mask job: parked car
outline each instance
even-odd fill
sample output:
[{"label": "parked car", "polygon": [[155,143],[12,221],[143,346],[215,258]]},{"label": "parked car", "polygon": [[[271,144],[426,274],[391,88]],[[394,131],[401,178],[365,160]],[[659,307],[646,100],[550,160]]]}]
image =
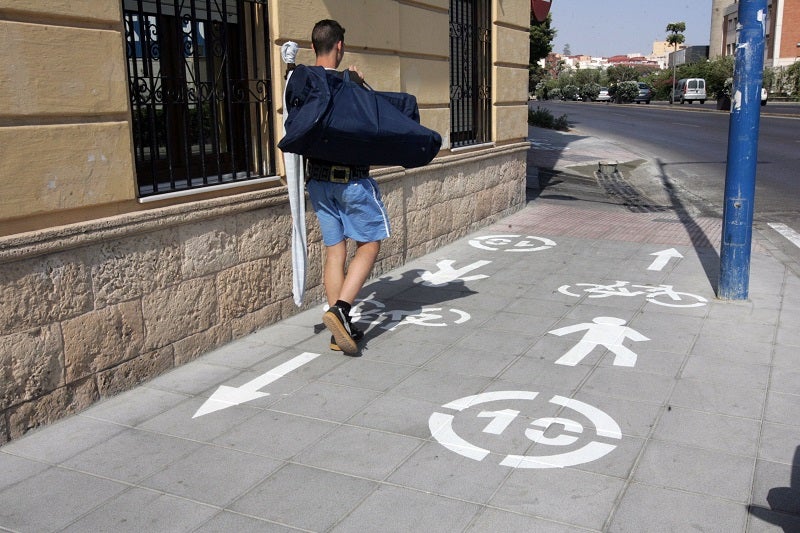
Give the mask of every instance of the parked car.
[{"label": "parked car", "polygon": [[654,92],[647,84],[642,82],[638,82],[639,91],[637,96],[633,99],[635,103],[646,102],[644,103],[649,104],[654,94]]},{"label": "parked car", "polygon": [[703,104],[706,99],[706,84],[704,79],[700,78],[686,78],[678,81],[674,91],[670,98],[670,103],[680,102],[682,105],[685,101],[691,103],[696,100]]},{"label": "parked car", "polygon": [[595,100],[597,101],[608,102],[612,100],[612,98],[609,93],[608,87],[601,87],[598,95]]},{"label": "parked car", "polygon": [[767,104],[768,94],[767,90],[763,87],[761,89],[761,106],[765,106]]}]

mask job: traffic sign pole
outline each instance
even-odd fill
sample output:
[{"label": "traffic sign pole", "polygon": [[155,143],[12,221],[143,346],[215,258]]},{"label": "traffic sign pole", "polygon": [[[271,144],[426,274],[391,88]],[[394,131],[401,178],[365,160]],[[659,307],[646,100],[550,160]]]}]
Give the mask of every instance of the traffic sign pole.
[{"label": "traffic sign pole", "polygon": [[760,92],[762,83],[767,13],[767,0],[741,0],[738,4],[738,30],[731,104],[723,214],[720,275],[717,297],[729,300],[744,300],[748,298],[751,243],[754,205],[760,106]]}]

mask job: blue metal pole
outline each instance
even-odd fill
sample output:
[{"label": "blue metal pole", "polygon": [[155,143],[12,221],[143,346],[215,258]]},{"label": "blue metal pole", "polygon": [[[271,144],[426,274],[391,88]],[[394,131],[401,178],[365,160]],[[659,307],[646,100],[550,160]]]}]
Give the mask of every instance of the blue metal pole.
[{"label": "blue metal pole", "polygon": [[718,298],[732,300],[743,300],[748,298],[750,262],[760,110],[760,91],[762,85],[765,35],[767,11],[767,0],[740,0],[738,11],[739,22],[732,91],[723,213],[720,276],[718,291]]}]

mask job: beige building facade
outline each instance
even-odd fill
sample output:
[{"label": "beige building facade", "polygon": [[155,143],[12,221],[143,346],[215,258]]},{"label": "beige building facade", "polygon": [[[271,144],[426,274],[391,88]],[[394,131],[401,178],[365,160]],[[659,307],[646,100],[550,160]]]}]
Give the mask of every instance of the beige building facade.
[{"label": "beige building facade", "polygon": [[322,303],[321,267],[324,249],[310,204],[307,210],[309,266],[303,307],[296,306],[292,298],[291,219],[282,156],[276,145],[280,139],[284,69],[279,48],[289,40],[299,43],[298,63],[311,63],[310,30],[316,20],[333,17],[347,28],[345,64],[359,65],[373,89],[412,92],[418,99],[422,123],[442,133],[443,149],[430,165],[418,169],[374,168],[393,225],[393,236],[383,244],[373,275],[384,273],[521,208],[525,201],[529,1],[521,0],[242,0],[223,12],[219,2],[185,1],[186,11],[174,12],[174,2],[163,0],[0,0],[0,237],[0,443],[132,387],[243,335]]}]

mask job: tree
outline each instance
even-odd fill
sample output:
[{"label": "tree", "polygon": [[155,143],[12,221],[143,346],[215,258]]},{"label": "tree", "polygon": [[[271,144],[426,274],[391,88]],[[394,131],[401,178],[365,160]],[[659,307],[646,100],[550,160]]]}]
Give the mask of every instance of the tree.
[{"label": "tree", "polygon": [[[667,25],[665,31],[669,33],[666,40],[674,49],[675,54],[677,51],[678,45],[684,43],[685,37],[683,33],[686,29],[685,22],[675,22]],[[676,64],[676,56],[674,53],[673,57],[673,77],[672,92],[670,95],[670,104],[673,101],[672,94],[674,94],[676,79],[675,80]]]},{"label": "tree", "polygon": [[786,69],[786,84],[785,88],[787,94],[800,95],[800,62],[796,61]]},{"label": "tree", "polygon": [[566,43],[563,48],[563,55],[566,56],[570,56],[572,55],[570,45],[567,43]]},{"label": "tree", "polygon": [[529,92],[533,92],[537,84],[544,76],[545,70],[537,63],[541,60],[546,58],[552,51],[552,42],[557,32],[551,25],[552,20],[550,13],[543,22],[536,21],[531,12],[529,36]]},{"label": "tree", "polygon": [[611,65],[606,70],[606,74],[610,83],[617,83],[625,81],[637,81],[640,76],[640,71],[633,66],[629,65]]}]

